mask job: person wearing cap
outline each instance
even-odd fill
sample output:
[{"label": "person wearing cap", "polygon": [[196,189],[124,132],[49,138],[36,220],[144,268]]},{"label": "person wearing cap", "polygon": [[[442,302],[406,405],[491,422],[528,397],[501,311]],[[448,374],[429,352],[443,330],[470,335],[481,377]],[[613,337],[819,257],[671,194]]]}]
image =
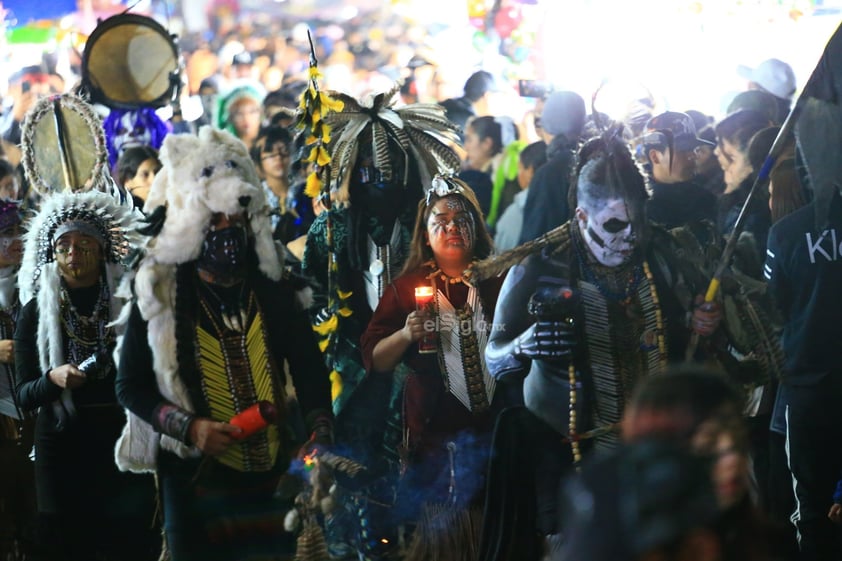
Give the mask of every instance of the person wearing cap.
[{"label": "person wearing cap", "polygon": [[579,144],[586,120],[585,102],[577,93],[570,91],[558,91],[549,95],[545,102],[540,121],[547,147],[547,162],[536,171],[529,186],[527,198],[523,210],[523,223],[520,236],[520,243],[528,242],[557,227],[570,219],[570,208],[568,202],[569,178],[574,159],[575,151]]},{"label": "person wearing cap", "polygon": [[447,118],[460,127],[463,131],[470,117],[492,115],[490,98],[500,89],[495,78],[490,72],[479,70],[471,75],[465,83],[463,96],[445,100],[439,103],[445,108]]},{"label": "person wearing cap", "polygon": [[790,110],[791,103],[797,87],[795,74],[790,65],[776,58],[771,58],[763,61],[754,68],[744,65],[738,65],[737,74],[748,81],[748,90],[762,90],[773,95],[777,103],[777,116],[775,120],[779,124],[784,121]]},{"label": "person wearing cap", "polygon": [[648,218],[668,229],[697,224],[703,221],[716,222],[716,197],[692,181],[697,171],[695,150],[700,146],[714,147],[713,143],[698,137],[693,119],[685,113],[668,111],[655,116],[648,121],[643,131],[642,144],[647,158],[648,188],[651,194],[646,206]]},{"label": "person wearing cap", "polygon": [[231,62],[231,80],[255,79],[254,72],[254,61],[252,55],[247,51],[243,51],[233,55]]}]

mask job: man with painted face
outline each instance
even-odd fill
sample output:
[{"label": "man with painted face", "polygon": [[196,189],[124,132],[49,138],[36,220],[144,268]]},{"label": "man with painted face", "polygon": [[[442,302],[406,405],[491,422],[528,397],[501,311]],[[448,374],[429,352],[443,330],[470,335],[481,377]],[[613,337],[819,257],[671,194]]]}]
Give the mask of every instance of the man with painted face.
[{"label": "man with painted face", "polygon": [[[644,180],[616,127],[583,145],[578,154],[571,207],[575,209],[575,218],[535,242],[473,266],[472,283],[513,265],[506,278],[496,306],[495,322],[485,354],[490,373],[504,386],[522,387],[523,407],[513,407],[501,413],[495,438],[480,558],[529,560],[541,557],[543,537],[557,532],[556,503],[559,479],[591,449],[613,449],[619,441],[618,427],[627,401],[639,379],[663,372],[669,362],[682,360],[691,332],[686,320],[696,288],[688,286],[670,234],[647,223],[644,210],[646,195]],[[719,318],[700,314],[695,319],[698,330],[707,334],[715,328]],[[512,489],[510,481],[519,481],[527,490]]]}]

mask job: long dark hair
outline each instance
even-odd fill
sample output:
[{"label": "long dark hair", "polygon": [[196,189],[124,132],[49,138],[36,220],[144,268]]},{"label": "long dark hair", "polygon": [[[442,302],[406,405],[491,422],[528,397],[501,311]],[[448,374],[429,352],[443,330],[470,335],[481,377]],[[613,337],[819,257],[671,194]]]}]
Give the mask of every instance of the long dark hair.
[{"label": "long dark hair", "polygon": [[425,263],[434,259],[431,246],[427,244],[427,223],[433,207],[439,200],[449,197],[457,197],[467,202],[476,227],[473,259],[483,259],[491,255],[494,248],[493,241],[485,225],[485,220],[475,193],[467,184],[457,178],[453,177],[448,180],[458,183],[460,187],[460,191],[441,196],[430,194],[428,204],[427,199],[422,199],[418,205],[409,254],[401,274],[405,274],[420,268]]}]

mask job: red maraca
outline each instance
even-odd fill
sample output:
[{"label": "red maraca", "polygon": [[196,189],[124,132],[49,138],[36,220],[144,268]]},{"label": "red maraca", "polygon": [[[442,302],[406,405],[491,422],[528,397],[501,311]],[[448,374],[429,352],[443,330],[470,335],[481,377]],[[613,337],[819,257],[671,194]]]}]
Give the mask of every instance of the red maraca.
[{"label": "red maraca", "polygon": [[230,424],[238,427],[243,431],[235,438],[242,439],[247,438],[277,421],[277,409],[270,401],[262,400],[231,418]]}]

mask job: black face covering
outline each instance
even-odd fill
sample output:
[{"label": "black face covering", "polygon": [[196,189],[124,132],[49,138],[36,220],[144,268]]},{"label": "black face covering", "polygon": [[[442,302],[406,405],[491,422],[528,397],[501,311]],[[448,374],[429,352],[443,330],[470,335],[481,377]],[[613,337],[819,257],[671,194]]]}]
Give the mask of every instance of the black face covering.
[{"label": "black face covering", "polygon": [[360,206],[365,209],[369,215],[379,218],[394,217],[403,206],[403,192],[401,186],[390,183],[378,183],[378,184],[359,185],[357,193]]},{"label": "black face covering", "polygon": [[248,235],[245,227],[232,226],[207,233],[197,264],[198,268],[202,269],[222,281],[234,281],[245,278],[247,267],[248,241]]}]

